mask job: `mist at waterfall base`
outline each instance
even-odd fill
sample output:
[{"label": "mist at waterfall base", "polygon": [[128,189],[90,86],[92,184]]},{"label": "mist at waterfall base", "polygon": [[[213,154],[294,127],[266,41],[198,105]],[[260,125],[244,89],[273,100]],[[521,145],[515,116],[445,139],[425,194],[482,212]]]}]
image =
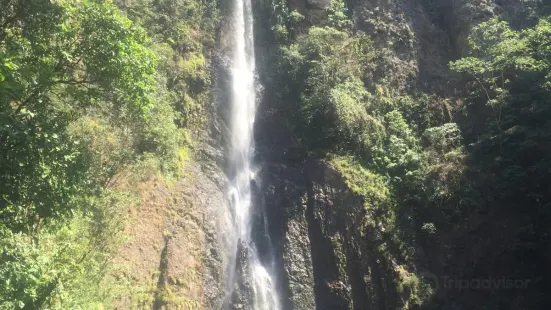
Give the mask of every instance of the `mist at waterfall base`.
[{"label": "mist at waterfall base", "polygon": [[[253,177],[253,129],[255,117],[256,94],[254,45],[253,32],[253,20],[251,0],[234,0],[233,7],[233,44],[231,73],[232,77],[231,120],[231,142],[230,163],[233,173],[230,194],[230,204],[233,230],[232,243],[232,253],[228,269],[227,295],[223,308],[230,309],[234,307],[233,295],[240,285],[237,281],[247,282],[250,298],[245,299],[246,305],[239,305],[239,308],[259,310],[280,310],[277,288],[271,272],[270,259],[262,259],[253,237],[252,220],[256,207],[253,203],[251,184]],[[246,268],[245,274],[238,276],[239,268]],[[254,231],[267,236],[267,228],[264,224],[264,231]],[[246,262],[244,266],[242,261],[244,256]]]}]

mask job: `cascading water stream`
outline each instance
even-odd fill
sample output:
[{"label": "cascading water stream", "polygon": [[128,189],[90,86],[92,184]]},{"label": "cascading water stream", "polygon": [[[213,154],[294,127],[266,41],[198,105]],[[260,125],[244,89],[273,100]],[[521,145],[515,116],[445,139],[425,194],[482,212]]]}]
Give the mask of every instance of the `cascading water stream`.
[{"label": "cascading water stream", "polygon": [[[280,310],[279,299],[274,281],[269,269],[265,267],[261,261],[252,237],[251,219],[254,207],[252,204],[251,183],[253,176],[252,168],[253,152],[253,128],[255,117],[256,91],[255,82],[255,67],[252,8],[251,0],[234,0],[233,15],[233,50],[231,71],[232,75],[231,126],[232,133],[230,161],[231,167],[234,174],[230,194],[234,230],[233,234],[233,254],[230,264],[228,279],[228,299],[224,307],[229,308],[237,279],[235,270],[237,262],[238,248],[243,246],[247,254],[247,281],[251,287],[251,299],[247,309],[262,310]],[[259,233],[268,234],[264,231]]]}]

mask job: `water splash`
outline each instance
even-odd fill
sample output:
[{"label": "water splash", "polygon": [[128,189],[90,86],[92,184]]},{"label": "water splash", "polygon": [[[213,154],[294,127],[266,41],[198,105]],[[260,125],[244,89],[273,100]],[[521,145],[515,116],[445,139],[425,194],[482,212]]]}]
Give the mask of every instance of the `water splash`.
[{"label": "water splash", "polygon": [[[247,253],[246,276],[250,278],[245,280],[252,286],[252,299],[246,309],[263,310],[280,310],[277,288],[270,270],[262,262],[253,241],[251,219],[253,211],[251,188],[251,181],[253,177],[252,163],[253,159],[253,129],[255,117],[256,92],[255,77],[255,63],[253,25],[253,17],[251,0],[234,0],[233,15],[233,48],[231,73],[232,73],[231,146],[230,162],[233,173],[232,187],[229,194],[231,203],[234,230],[233,241],[233,255],[231,259],[228,277],[228,296],[224,308],[231,308],[231,299],[236,286],[235,281],[240,281],[236,277],[237,255],[239,244],[243,244]],[[267,234],[267,227],[263,226],[265,231],[260,233]]]}]

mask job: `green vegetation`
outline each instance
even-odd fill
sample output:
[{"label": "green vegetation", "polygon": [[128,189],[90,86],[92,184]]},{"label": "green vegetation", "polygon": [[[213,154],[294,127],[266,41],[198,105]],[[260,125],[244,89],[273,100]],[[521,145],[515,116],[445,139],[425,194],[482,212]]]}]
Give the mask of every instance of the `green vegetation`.
[{"label": "green vegetation", "polygon": [[199,132],[204,123],[211,82],[209,63],[217,20],[217,4],[200,1],[138,1],[114,3],[110,1],[72,0],[55,1],[2,0],[0,6],[0,158],[0,309],[82,309],[111,307],[112,301],[124,292],[126,284],[112,277],[117,267],[111,262],[122,240],[120,234],[124,226],[124,209],[138,202],[133,191],[122,189],[120,184],[140,182],[136,176],[148,170],[158,171],[168,178],[178,176],[183,161],[187,159],[191,134]]},{"label": "green vegetation", "polygon": [[[326,159],[343,175],[349,188],[364,199],[366,210],[365,223],[369,226],[381,225],[385,227],[379,252],[389,252],[401,264],[414,269],[417,255],[415,248],[424,247],[432,257],[453,256],[453,245],[446,244],[445,236],[467,232],[472,222],[488,214],[502,214],[500,220],[508,226],[517,243],[507,251],[508,255],[526,255],[549,239],[549,230],[544,223],[549,219],[549,192],[550,142],[551,48],[551,18],[538,17],[534,8],[527,16],[524,24],[539,20],[533,27],[515,30],[505,21],[494,18],[475,27],[469,36],[470,56],[450,63],[450,69],[462,74],[465,91],[453,98],[443,98],[425,93],[411,87],[401,92],[391,89],[386,78],[398,72],[390,72],[380,75],[386,57],[367,36],[353,26],[343,1],[333,1],[324,24],[303,28],[298,27],[300,13],[281,14],[281,23],[272,27],[276,38],[286,33],[285,40],[280,40],[280,52],[274,57],[271,78],[277,90],[277,110],[293,135],[293,144],[301,146],[306,158]],[[429,286],[412,275],[398,287],[408,287],[410,295],[403,307],[412,308],[428,302],[431,294]],[[514,276],[527,278],[531,276],[531,268],[519,268]],[[441,264],[468,264],[452,259]],[[489,242],[494,236],[488,234],[479,236]],[[527,238],[532,241],[520,242],[518,238]],[[279,7],[276,13],[287,11]],[[466,274],[474,271],[464,268]]]},{"label": "green vegetation", "polygon": [[[389,65],[393,60],[392,48],[414,49],[418,38],[411,28],[395,29],[384,19],[363,20],[341,0],[333,0],[327,10],[313,19],[287,7],[287,1],[273,0],[269,25],[279,49],[268,56],[267,89],[272,111],[291,134],[292,160],[324,159],[340,172],[350,190],[365,201],[359,236],[377,235],[371,250],[375,260],[390,257],[397,275],[396,287],[404,309],[428,305],[431,301],[432,287],[414,273],[422,255],[429,268],[451,272],[459,268],[463,276],[475,278],[489,270],[518,279],[533,279],[534,274],[545,274],[549,254],[551,207],[549,172],[551,165],[551,21],[549,6],[538,0],[528,0],[506,20],[494,17],[468,30],[468,19],[488,13],[488,7],[475,1],[457,1],[458,37],[451,40],[470,54],[449,64],[450,72],[440,73],[456,88],[453,97],[449,91],[436,95],[415,85],[395,87],[391,82],[400,69]],[[208,103],[213,85],[211,67],[219,12],[217,1],[189,0],[0,0],[0,299],[0,309],[109,309],[117,298],[132,291],[131,301],[135,307],[156,302],[197,307],[198,303],[156,286],[155,278],[144,287],[133,287],[122,266],[112,263],[123,238],[125,209],[139,202],[131,188],[153,174],[168,179],[177,178],[207,120]],[[450,2],[421,1],[436,23]],[[344,275],[348,258],[343,253],[345,239],[336,239],[339,272]],[[388,36],[378,43],[360,29],[362,23]],[[483,249],[467,251],[474,235]]]}]

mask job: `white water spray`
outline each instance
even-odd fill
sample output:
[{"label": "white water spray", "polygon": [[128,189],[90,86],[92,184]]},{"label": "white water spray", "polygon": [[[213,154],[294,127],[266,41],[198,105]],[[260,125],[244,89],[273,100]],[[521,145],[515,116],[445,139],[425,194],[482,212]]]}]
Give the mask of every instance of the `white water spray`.
[{"label": "white water spray", "polygon": [[251,214],[252,209],[251,182],[253,175],[251,164],[253,152],[253,128],[255,116],[256,91],[255,84],[255,66],[252,11],[251,0],[234,0],[233,15],[233,28],[232,81],[232,96],[231,127],[232,133],[230,162],[234,172],[232,187],[230,194],[234,229],[234,257],[231,261],[229,276],[229,299],[234,290],[236,255],[239,241],[246,246],[248,261],[247,267],[252,287],[252,304],[246,308],[257,310],[280,310],[278,295],[273,278],[268,269],[261,263],[256,247],[252,241]]}]

